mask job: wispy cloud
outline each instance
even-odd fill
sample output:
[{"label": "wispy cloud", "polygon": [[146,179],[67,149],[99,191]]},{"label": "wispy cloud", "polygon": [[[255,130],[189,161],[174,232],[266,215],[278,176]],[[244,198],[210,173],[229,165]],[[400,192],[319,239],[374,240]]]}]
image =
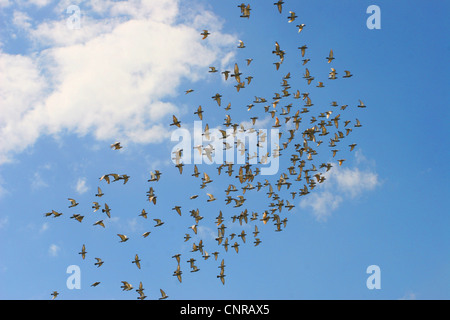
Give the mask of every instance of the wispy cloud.
[{"label": "wispy cloud", "polygon": [[0,0],[0,8],[2,8],[10,6],[13,3],[9,0]]},{"label": "wispy cloud", "polygon": [[86,178],[79,178],[77,181],[75,188],[76,192],[81,195],[82,194],[86,193],[89,189],[89,188],[86,184]]},{"label": "wispy cloud", "polygon": [[407,292],[404,296],[399,299],[400,300],[416,300],[417,298],[417,297],[416,293],[412,292]]},{"label": "wispy cloud", "polygon": [[138,220],[136,217],[135,218],[129,219],[127,221],[127,230],[132,231],[130,232],[135,232],[141,230],[142,230],[142,225]]},{"label": "wispy cloud", "polygon": [[49,224],[50,223],[46,222],[42,224],[40,230],[39,228],[39,233],[43,233],[49,229]]},{"label": "wispy cloud", "polygon": [[[319,185],[312,193],[300,200],[300,208],[310,208],[318,221],[326,221],[331,215],[344,201],[354,199],[361,195],[365,192],[373,190],[381,184],[380,180],[377,173],[373,169],[369,168],[362,169],[358,167],[349,168],[340,166],[336,163],[332,163],[333,166],[330,170],[322,175],[327,179],[324,183]],[[363,155],[361,151],[355,155],[357,166],[369,162]]]},{"label": "wispy cloud", "polygon": [[24,12],[15,10],[13,14],[13,21],[14,25],[21,29],[29,29],[31,26],[31,22],[30,24],[31,18]]},{"label": "wispy cloud", "polygon": [[326,221],[333,211],[337,209],[343,200],[342,196],[334,194],[333,192],[327,191],[312,193],[305,198],[300,201],[300,208],[310,208],[316,217],[317,220],[322,221]]},{"label": "wispy cloud", "polygon": [[42,176],[40,172],[35,172],[32,178],[31,179],[31,187],[33,190],[37,190],[43,188],[48,187],[48,185],[47,183]]},{"label": "wispy cloud", "polygon": [[53,1],[51,0],[27,0],[26,3],[32,5],[39,7],[43,7],[48,5]]},{"label": "wispy cloud", "polygon": [[361,194],[365,191],[373,190],[379,183],[378,175],[376,173],[369,171],[361,171],[358,167],[352,168],[342,168],[337,166],[337,164],[333,164],[337,167],[334,170],[330,170],[329,174],[325,174],[325,177],[330,181],[335,184],[338,189],[352,198],[354,198]]},{"label": "wispy cloud", "polygon": [[0,175],[0,199],[8,193],[7,189],[5,188],[3,179]]},{"label": "wispy cloud", "polygon": [[57,256],[60,250],[60,247],[59,246],[55,244],[51,244],[48,250],[49,255],[55,257]]},{"label": "wispy cloud", "polygon": [[211,228],[206,226],[197,226],[197,236],[201,239],[207,239],[214,240],[216,237],[217,232]]}]

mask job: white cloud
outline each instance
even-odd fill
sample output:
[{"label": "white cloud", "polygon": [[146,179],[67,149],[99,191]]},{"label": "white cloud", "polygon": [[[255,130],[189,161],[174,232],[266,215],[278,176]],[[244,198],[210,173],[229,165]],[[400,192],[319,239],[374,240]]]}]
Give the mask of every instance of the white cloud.
[{"label": "white cloud", "polygon": [[113,216],[115,217],[111,217],[108,221],[112,222],[113,223],[119,223],[120,219],[119,217]]},{"label": "white cloud", "polygon": [[[381,184],[377,173],[373,169],[367,168],[363,170],[357,167],[349,168],[340,166],[336,163],[332,163],[333,167],[322,175],[327,179],[323,183],[318,185],[312,192],[300,200],[300,208],[310,208],[318,221],[326,221],[331,215],[339,206],[343,201],[354,199],[366,192],[374,189]],[[366,162],[370,162],[360,153],[355,155],[357,165]]]},{"label": "white cloud", "polygon": [[217,232],[211,228],[208,228],[210,227],[199,225],[201,226],[197,226],[197,237],[200,239],[209,239],[214,240],[217,236]]},{"label": "white cloud", "polygon": [[353,199],[359,195],[363,192],[367,190],[373,190],[379,183],[378,176],[376,173],[368,171],[362,171],[358,168],[352,168],[354,169],[337,167],[337,164],[334,164],[336,168],[334,170],[330,170],[328,175],[325,175],[328,180],[332,180],[335,184],[339,190],[350,195]]},{"label": "white cloud", "polygon": [[79,178],[77,181],[75,188],[76,192],[81,195],[82,194],[86,193],[89,189],[89,188],[86,184],[86,178]]},{"label": "white cloud", "polygon": [[36,139],[39,128],[30,116],[41,99],[45,89],[44,78],[39,74],[39,70],[35,61],[30,57],[6,54],[0,51],[0,111],[2,115],[0,118],[0,144],[5,152],[0,152],[0,163],[6,162],[10,159],[7,152],[13,149],[18,152],[22,151]]},{"label": "white cloud", "polygon": [[60,250],[60,247],[55,244],[51,244],[48,251],[49,255],[55,257],[57,256]]},{"label": "white cloud", "polygon": [[4,181],[1,175],[0,177],[0,199],[7,194],[8,194],[8,192],[6,188],[4,186]]},{"label": "white cloud", "polygon": [[[53,1],[51,0],[18,0],[14,2],[21,7],[25,7],[34,6],[40,8],[41,8],[48,5]],[[0,9],[8,7],[13,4],[13,1],[9,0],[0,0]]]},{"label": "white cloud", "polygon": [[31,181],[31,187],[34,191],[35,190],[43,188],[48,187],[48,185],[44,180],[39,172],[35,172]]},{"label": "white cloud", "polygon": [[412,292],[407,292],[403,297],[398,300],[417,300],[417,296],[416,293]]},{"label": "white cloud", "polygon": [[24,29],[29,29],[31,26],[31,22],[30,24],[31,19],[27,14],[21,11],[19,11],[15,10],[13,14],[13,23],[18,27]]},{"label": "white cloud", "polygon": [[131,231],[131,232],[135,232],[139,230],[142,230],[142,225],[138,220],[137,218],[127,219],[127,229]]},{"label": "white cloud", "polygon": [[[195,11],[189,17],[183,16],[183,23],[178,23],[178,4],[177,0],[147,1],[131,0],[127,1],[83,1],[81,29],[73,30],[67,28],[65,14],[58,20],[39,22],[33,21],[34,26],[27,29],[36,50],[28,56],[8,54],[0,51],[0,111],[2,115],[0,122],[0,164],[10,160],[13,154],[33,145],[41,135],[56,135],[66,132],[82,136],[91,135],[98,141],[118,139],[123,142],[131,141],[137,143],[158,143],[170,138],[168,127],[170,115],[179,109],[171,100],[186,89],[179,87],[182,81],[199,81],[208,75],[204,71],[210,64],[228,58],[236,41],[233,36],[220,34],[221,23],[211,12],[206,19],[216,30],[217,35],[209,41],[202,41],[195,24],[204,23],[204,18],[197,22],[199,15],[206,14],[205,10]],[[17,14],[16,23],[28,26],[27,16]],[[103,19],[93,19],[91,13],[102,15]]]},{"label": "white cloud", "polygon": [[27,5],[32,5],[40,8],[48,5],[53,1],[51,0],[19,0],[18,2],[22,5],[29,6]]},{"label": "white cloud", "polygon": [[9,0],[0,0],[0,8],[2,8],[10,6],[13,3]]},{"label": "white cloud", "polygon": [[368,160],[363,154],[361,150],[362,149],[358,149],[356,150],[354,155],[355,155],[356,164],[358,165],[364,162],[367,162]]},{"label": "white cloud", "polygon": [[256,130],[263,129],[267,129],[269,124],[274,121],[271,117],[272,116],[266,116],[265,118],[259,119],[256,120],[255,125],[252,124],[252,120],[244,121],[240,122],[239,124],[241,127],[241,125],[246,129],[254,128]]},{"label": "white cloud", "polygon": [[332,211],[336,210],[343,200],[344,199],[340,196],[328,191],[324,191],[322,192],[318,192],[310,194],[300,201],[300,207],[304,209],[310,207],[311,208],[318,221],[326,221],[329,216],[331,216]]},{"label": "white cloud", "polygon": [[39,231],[39,233],[42,233],[48,230],[49,226],[49,224],[50,223],[46,222],[44,223],[43,223]]}]

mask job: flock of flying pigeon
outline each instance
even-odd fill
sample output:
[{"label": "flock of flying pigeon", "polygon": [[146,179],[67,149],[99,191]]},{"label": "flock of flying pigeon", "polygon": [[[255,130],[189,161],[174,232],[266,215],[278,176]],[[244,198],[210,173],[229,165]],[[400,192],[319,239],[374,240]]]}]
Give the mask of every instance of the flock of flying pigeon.
[{"label": "flock of flying pigeon", "polygon": [[[225,206],[233,205],[231,211],[240,211],[239,214],[229,215],[221,210],[215,218],[217,229],[217,247],[207,252],[203,240],[192,242],[192,254],[199,254],[205,261],[213,256],[215,261],[220,261],[217,277],[225,286],[225,255],[230,247],[238,254],[240,246],[248,244],[247,227],[239,233],[226,234],[227,223],[242,224],[253,223],[253,243],[255,247],[261,243],[259,227],[272,223],[276,232],[280,232],[286,227],[288,218],[281,214],[292,209],[295,198],[305,196],[319,184],[326,180],[324,174],[333,167],[334,162],[323,162],[319,164],[313,161],[318,153],[317,149],[328,135],[328,146],[333,158],[339,153],[338,145],[357,128],[362,126],[359,120],[341,120],[341,114],[349,105],[340,105],[335,101],[331,101],[329,110],[309,117],[309,123],[305,118],[314,111],[312,100],[308,92],[290,91],[290,72],[281,78],[281,89],[268,103],[268,98],[258,97],[247,106],[248,113],[257,104],[264,104],[264,110],[273,121],[273,128],[284,127],[289,135],[272,153],[272,157],[283,157],[288,152],[291,142],[294,141],[294,151],[288,155],[291,165],[284,170],[274,185],[260,174],[260,167],[248,162],[242,165],[230,163],[221,164],[217,169],[219,175],[224,171],[232,181],[224,191],[226,195]],[[246,200],[245,196],[246,192],[258,192],[265,189],[264,198],[269,199],[270,203],[264,212],[249,212],[248,208],[243,209]],[[226,81],[234,78],[238,93],[250,84],[253,76],[245,77],[236,62],[232,71],[228,70],[221,71]],[[162,174],[158,169],[150,172],[150,186],[145,198],[153,205],[157,205],[157,186]],[[193,235],[197,235],[197,228],[202,221],[199,208],[189,211],[194,223],[187,227],[188,232],[184,236],[184,242],[190,241]],[[315,79],[308,70],[307,45],[299,46],[302,63],[305,68],[303,78],[309,86]],[[266,139],[254,128],[246,128],[241,124],[232,122],[230,115],[226,113],[224,126],[234,128],[234,132],[250,130],[256,131],[260,142]],[[207,187],[213,181],[207,172],[200,173],[197,165],[193,165],[192,177],[201,180],[200,189]],[[102,176],[99,180],[107,184],[119,181],[125,185],[129,180],[130,176],[111,173]],[[122,291],[137,291],[139,300],[147,298],[141,281],[136,290],[128,281],[121,281]],[[272,52],[277,58],[274,69],[279,70],[285,58],[286,53],[277,42]],[[172,256],[178,264],[172,275],[181,283],[183,274],[181,260],[181,253]],[[107,203],[101,204],[99,200],[93,202],[92,209],[105,213],[107,218],[111,218],[111,210]],[[242,4],[238,6],[241,11],[240,17],[249,19],[252,11],[250,4]],[[182,149],[175,152],[176,168],[183,174]],[[200,153],[211,159],[212,150],[210,146],[195,146]],[[190,257],[187,261],[191,274],[200,270],[194,257]],[[336,80],[338,73],[332,66],[328,76],[328,80]],[[222,101],[222,95],[218,93],[211,97],[220,108]],[[200,105],[194,113],[201,121],[204,117],[204,111]],[[332,49],[325,59],[328,64],[332,65],[335,58]],[[82,260],[87,257],[86,246],[82,244],[79,254]],[[280,0],[273,4],[281,15],[284,1]],[[176,205],[171,209],[181,216],[185,213],[181,206]],[[174,114],[171,126],[181,127],[182,123]],[[63,213],[53,210],[44,216],[60,217]],[[118,241],[122,243],[130,239],[124,234],[117,234]],[[298,17],[291,10],[287,19],[290,24]],[[84,215],[74,214],[70,218],[82,223]],[[203,41],[207,41],[210,31],[204,30],[200,33]],[[94,265],[100,268],[105,261],[96,256]],[[139,253],[131,262],[141,269]],[[77,207],[78,203],[75,199],[69,198],[69,208]],[[118,150],[123,147],[119,141],[111,145],[112,150]],[[154,219],[154,227],[161,227],[165,223],[160,219]],[[358,104],[349,109],[366,108],[365,104],[360,99]],[[206,193],[208,203],[218,199],[211,193]],[[104,219],[99,219],[93,225],[105,228]],[[99,199],[105,195],[99,186],[95,196]],[[344,70],[343,79],[352,77],[351,71]],[[293,98],[294,102],[283,106],[279,107],[289,97]],[[169,298],[161,288],[159,300]],[[306,28],[305,24],[297,24],[299,34]],[[356,143],[351,143],[346,146],[348,151],[354,150]],[[147,219],[147,211],[143,208],[140,217]],[[242,49],[246,47],[243,41],[239,41],[238,49]],[[214,67],[210,67],[208,73],[220,72]],[[249,119],[254,126],[258,118],[254,116]],[[268,154],[261,158],[260,164],[266,163]],[[50,294],[54,300],[60,294],[55,291]],[[325,83],[319,80],[316,87],[323,88]],[[206,125],[203,135],[208,135],[210,126]],[[346,160],[341,158],[337,160],[339,167]],[[224,140],[227,136],[227,131],[221,130]],[[246,59],[246,66],[250,65],[253,59]],[[188,199],[196,199],[199,195],[191,195]],[[224,142],[224,149],[233,147]],[[149,231],[141,235],[145,238],[150,235]],[[101,283],[96,281],[90,286],[95,287]],[[190,89],[185,91],[187,95],[195,90]],[[308,127],[301,130],[301,123]],[[236,148],[243,142],[236,141]],[[230,102],[225,110],[231,110]],[[244,144],[241,152],[247,152]],[[279,138],[283,138],[283,133],[279,132]],[[254,157],[248,153],[247,159]],[[300,186],[296,190],[295,183]],[[234,197],[230,194],[239,194]]]}]

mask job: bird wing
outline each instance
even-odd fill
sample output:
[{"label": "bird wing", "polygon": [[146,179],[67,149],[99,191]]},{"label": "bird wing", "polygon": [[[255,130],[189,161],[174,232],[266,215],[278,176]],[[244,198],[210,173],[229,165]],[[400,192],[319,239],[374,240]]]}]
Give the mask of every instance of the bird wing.
[{"label": "bird wing", "polygon": [[237,63],[235,63],[234,69],[234,73],[237,74],[239,74],[239,68]]},{"label": "bird wing", "polygon": [[282,13],[282,2],[279,2],[275,3],[277,6],[279,13]]}]

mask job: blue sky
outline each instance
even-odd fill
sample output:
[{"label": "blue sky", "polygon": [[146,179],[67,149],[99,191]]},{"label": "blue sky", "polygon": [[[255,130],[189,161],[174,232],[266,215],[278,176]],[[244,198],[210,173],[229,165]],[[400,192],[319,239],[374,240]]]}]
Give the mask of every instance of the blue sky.
[{"label": "blue sky", "polygon": [[[136,289],[142,280],[148,300],[160,298],[160,287],[173,299],[448,299],[450,295],[449,222],[445,201],[448,191],[446,163],[448,139],[448,75],[447,2],[405,1],[285,1],[281,15],[271,1],[251,1],[251,18],[240,18],[239,1],[54,1],[49,0],[13,1],[4,0],[0,2],[0,235],[0,299],[51,299],[50,292],[59,291],[59,299],[137,299],[138,293],[121,291],[121,281],[129,281]],[[289,176],[293,186],[278,193],[296,207],[278,213],[289,222],[279,233],[271,221],[265,225],[257,219],[241,226],[230,218],[245,209],[261,214],[270,204],[266,189],[246,191],[246,203],[237,209],[225,204],[225,190],[230,183],[243,188],[236,179],[217,174],[216,165],[199,164],[200,173],[207,172],[214,182],[200,190],[201,179],[192,177],[193,164],[185,164],[182,176],[169,158],[177,142],[171,141],[172,115],[177,115],[183,129],[193,130],[197,106],[204,108],[202,127],[221,128],[226,114],[249,129],[249,117],[258,116],[256,127],[270,130],[274,122],[259,103],[247,111],[255,96],[266,98],[271,104],[274,92],[281,92],[282,77],[291,72],[289,93],[309,92],[314,105],[309,113],[302,114],[301,130],[311,127],[310,118],[331,109],[342,121],[359,119],[363,126],[355,129],[338,144],[338,153],[333,159],[328,146],[329,134],[317,148],[316,168],[323,162],[334,164],[325,181],[305,196],[292,198],[289,192],[301,189],[305,182],[295,183],[295,176]],[[247,232],[246,244],[236,236],[230,243],[239,242],[239,253],[217,245],[215,218],[222,210],[227,228],[226,234]],[[295,152],[293,143],[304,143],[300,132],[282,155],[276,175],[255,177],[254,184],[267,178],[273,186],[289,165],[289,151]],[[254,76],[251,83],[237,93],[234,78],[224,81],[221,70],[231,70],[236,62],[244,76]],[[381,268],[381,289],[368,290],[366,269],[373,264]],[[381,29],[367,29],[368,6],[377,4],[381,11]],[[81,272],[81,289],[66,288],[69,265],[79,265]],[[73,3],[81,9],[80,29],[69,29],[67,7]],[[203,260],[199,252],[189,252],[202,239],[207,252],[219,251],[218,259]],[[106,173],[128,174],[129,183],[98,181]],[[276,110],[292,102],[291,116],[303,107],[303,100],[282,98]],[[197,236],[188,228],[195,223],[188,210],[198,209],[202,217]],[[287,53],[279,70],[275,70],[275,41]],[[111,218],[91,208],[93,200],[111,206]],[[172,274],[178,265],[171,256],[181,253],[182,284]],[[148,203],[145,192],[152,186],[158,196],[156,205]],[[305,57],[312,59],[303,67],[298,46],[308,45]],[[218,279],[220,260],[225,259],[225,286]],[[186,261],[193,257],[201,271],[192,274]],[[259,226],[261,245],[254,247],[253,226]],[[307,66],[315,79],[309,86],[302,77]],[[162,172],[160,182],[147,182],[154,169]],[[338,80],[327,80],[330,67],[337,68]],[[51,209],[64,213],[60,218],[44,217]],[[223,96],[221,108],[210,98],[218,92]],[[299,16],[292,24],[286,20],[291,9]],[[132,262],[136,253],[142,258],[140,271]],[[344,110],[330,106],[331,101],[350,105]],[[332,48],[336,59],[329,65],[325,59]],[[69,217],[73,214],[85,215],[82,224]],[[130,241],[119,243],[118,232],[127,235]],[[70,209],[68,198],[75,198],[80,205]],[[206,40],[200,39],[203,28],[212,32]],[[116,141],[123,143],[121,151],[109,148]],[[99,269],[94,264],[96,256],[106,261]],[[78,253],[85,243],[87,253],[84,261]],[[99,185],[105,194],[100,200],[95,195]],[[354,77],[343,80],[344,70],[350,70]],[[208,203],[206,193],[212,193],[218,200]],[[307,25],[299,35],[295,25],[300,23]],[[165,221],[162,227],[154,227],[155,218]],[[103,218],[106,228],[91,225]],[[170,208],[181,205],[182,217]],[[221,72],[208,74],[209,66],[214,66]],[[148,212],[148,219],[138,216],[143,208]],[[282,142],[290,134],[283,125]],[[356,107],[360,99],[368,106],[364,109]],[[237,49],[238,40],[244,41],[246,48]],[[187,232],[193,237],[185,243],[183,237]],[[317,81],[323,81],[325,88],[316,88]],[[145,231],[152,231],[146,239],[141,236]],[[89,286],[96,281],[102,282],[96,288]],[[350,153],[349,143],[358,144]],[[246,58],[254,59],[247,67]],[[340,167],[336,161],[346,159]],[[232,110],[224,110],[229,102]]]}]

